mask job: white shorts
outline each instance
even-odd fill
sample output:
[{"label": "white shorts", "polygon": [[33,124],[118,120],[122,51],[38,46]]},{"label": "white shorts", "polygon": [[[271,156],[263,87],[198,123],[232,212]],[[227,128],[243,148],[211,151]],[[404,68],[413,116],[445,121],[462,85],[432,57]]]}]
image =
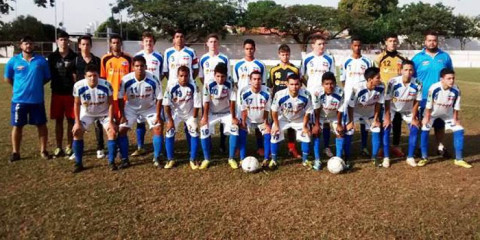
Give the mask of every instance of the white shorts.
[{"label": "white shorts", "polygon": [[[267,134],[265,124],[263,123],[251,123],[250,121],[246,120],[247,122],[246,127],[247,125],[247,132],[250,133],[256,129],[258,128],[259,130],[262,134],[263,135]],[[243,121],[241,118],[240,121]]]},{"label": "white shorts", "polygon": [[218,122],[224,125],[224,134],[227,135],[238,135],[238,126],[232,126],[232,117],[230,113],[226,113],[224,114],[210,114],[209,117],[209,122],[207,125],[200,127],[200,135],[201,139],[204,139],[209,137],[213,134],[215,134],[215,126]]},{"label": "white shorts", "polygon": [[92,116],[86,116],[81,114],[80,116],[80,120],[83,128],[85,130],[87,130],[92,123],[97,120],[99,120],[105,130],[109,130],[108,129],[110,126],[109,121],[110,123],[110,118],[107,116],[94,117]]},{"label": "white shorts", "polygon": [[173,115],[175,116],[172,116],[174,123],[174,129],[167,129],[165,137],[174,137],[177,131],[175,130],[178,129],[178,125],[183,121],[187,126],[187,129],[191,137],[198,137],[198,127],[197,120],[192,116],[186,117],[182,117],[177,114]]},{"label": "white shorts", "polygon": [[304,134],[303,131],[303,122],[289,122],[281,120],[279,120],[279,130],[278,134],[272,135],[271,139],[271,143],[276,143],[280,142],[284,140],[284,131],[290,128],[294,129],[296,132],[296,140],[300,142],[310,142],[310,137],[308,134]]},{"label": "white shorts", "polygon": [[455,125],[452,117],[431,117],[430,122],[426,125],[422,126],[422,131],[428,131],[432,128],[433,124],[436,119],[442,119],[445,123],[445,130],[450,130],[453,132],[455,132],[460,130],[464,130],[464,128],[460,125]]},{"label": "white shorts", "polygon": [[124,123],[120,124],[120,127],[131,128],[132,126],[139,118],[147,121],[149,125],[150,129],[154,127],[159,125],[160,124],[155,124],[156,118],[157,120],[156,106],[154,106],[147,110],[140,111],[132,109],[127,105],[124,110],[125,114],[125,117],[127,121]]},{"label": "white shorts", "polygon": [[323,130],[323,125],[326,124],[330,124],[331,128],[330,126],[331,131],[335,133],[337,135],[339,135],[337,131],[337,126],[338,122],[336,118],[321,118],[320,121],[320,125],[322,128]]},{"label": "white shorts", "polygon": [[399,112],[391,111],[391,115],[393,119],[393,115],[394,117],[396,113],[398,113],[401,115],[403,122],[404,120],[407,124],[411,124],[412,120],[413,113],[411,112]]},{"label": "white shorts", "polygon": [[[357,114],[354,114],[354,122],[358,122],[361,124],[365,124],[365,126],[366,130],[372,132],[377,133],[381,131],[381,128],[379,127],[374,127],[372,126],[374,118],[374,116],[368,117]],[[349,135],[353,134],[352,130],[355,130],[353,129],[349,131],[347,131],[348,136]]]}]

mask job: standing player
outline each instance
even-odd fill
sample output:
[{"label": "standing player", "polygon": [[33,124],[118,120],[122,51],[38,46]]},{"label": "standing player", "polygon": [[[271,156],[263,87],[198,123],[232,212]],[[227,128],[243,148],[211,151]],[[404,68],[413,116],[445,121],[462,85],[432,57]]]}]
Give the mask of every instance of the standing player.
[{"label": "standing player", "polygon": [[[75,60],[76,76],[78,80],[85,79],[85,70],[87,65],[91,65],[97,67],[97,73],[98,75],[100,72],[101,59],[91,53],[92,43],[92,39],[90,35],[84,35],[78,39],[78,44],[80,51],[80,55],[79,53]],[[95,130],[95,134],[97,142],[97,158],[100,159],[105,157],[104,149],[103,130],[103,126],[101,122],[97,120],[94,122]]]},{"label": "standing player", "polygon": [[[386,36],[384,41],[385,45],[385,50],[380,53],[377,57],[375,61],[375,66],[379,67],[382,81],[387,86],[388,82],[393,78],[398,76],[402,74],[402,63],[408,58],[403,57],[401,53],[397,51],[398,45],[398,38],[397,34],[390,34]],[[399,146],[400,142],[401,132],[402,116],[398,111],[393,115],[392,128],[393,135],[392,140],[392,146],[390,150],[394,156],[399,157],[404,157],[404,154]]]},{"label": "standing player", "polygon": [[127,54],[122,51],[122,38],[118,35],[114,35],[109,38],[110,52],[103,56],[101,60],[101,70],[100,77],[107,80],[112,86],[113,90],[113,100],[114,116],[116,120],[120,120],[120,114],[118,102],[119,100],[118,95],[122,78],[130,72],[132,68],[132,58]]},{"label": "standing player", "polygon": [[[264,63],[256,59],[255,60],[255,56],[256,46],[254,40],[250,39],[246,39],[243,44],[244,52],[244,58],[238,62],[234,65],[234,69],[233,80],[237,87],[238,92],[240,92],[249,85],[250,78],[250,74],[255,71],[262,73],[262,85],[265,85],[266,77],[266,68]],[[263,138],[261,132],[255,129],[257,144],[257,154],[263,157],[264,153]],[[240,104],[240,100],[238,95],[237,104]],[[240,105],[237,106],[238,111],[240,111]]]},{"label": "standing player", "polygon": [[165,144],[168,162],[164,168],[169,169],[175,165],[174,154],[174,148],[176,131],[178,124],[182,121],[186,124],[190,137],[190,166],[194,171],[199,166],[195,163],[199,138],[197,118],[199,109],[201,108],[201,97],[198,88],[190,77],[189,68],[185,66],[179,66],[177,74],[178,78],[178,82],[174,84],[168,85],[164,95],[163,105],[166,118],[166,139]]},{"label": "standing player", "polygon": [[466,168],[471,168],[472,166],[463,160],[464,130],[460,123],[459,117],[461,94],[459,89],[455,84],[455,72],[450,68],[443,68],[440,73],[440,82],[432,84],[428,92],[428,97],[425,110],[424,117],[422,121],[421,146],[422,154],[422,160],[416,165],[421,166],[428,164],[428,146],[429,130],[435,122],[441,120],[445,122],[445,127],[453,132],[454,139],[455,157],[454,164]]},{"label": "standing player", "polygon": [[291,75],[287,77],[288,84],[288,88],[277,92],[272,103],[271,109],[273,122],[271,130],[271,150],[272,159],[269,164],[270,169],[278,166],[278,143],[284,139],[284,130],[291,128],[296,131],[296,139],[301,142],[302,154],[302,164],[310,169],[312,165],[308,158],[310,146],[310,138],[311,132],[308,125],[309,124],[310,116],[313,112],[311,97],[309,92],[301,87],[301,81],[299,75]]},{"label": "standing player", "polygon": [[415,150],[420,122],[418,118],[418,108],[422,95],[422,85],[413,77],[414,69],[413,61],[407,60],[402,61],[402,75],[391,79],[388,83],[385,98],[385,116],[383,125],[384,129],[383,144],[384,142],[384,157],[382,166],[386,168],[390,167],[389,150],[390,141],[389,138],[391,127],[391,116],[399,115],[408,125],[410,131],[408,153],[406,163],[415,168],[416,164],[414,157],[414,150]]},{"label": "standing player", "polygon": [[12,154],[9,161],[12,162],[20,160],[20,146],[22,138],[23,127],[28,124],[37,126],[40,145],[40,153],[42,158],[49,159],[50,157],[46,149],[48,138],[48,130],[46,124],[47,121],[44,103],[44,86],[51,78],[47,60],[42,56],[33,52],[34,48],[32,37],[26,36],[20,40],[21,53],[11,58],[5,66],[4,77],[6,82],[13,87],[13,92],[11,102],[11,117],[12,133],[11,137],[12,145]]},{"label": "standing player", "polygon": [[[128,74],[123,77],[118,96],[121,115],[120,126],[118,141],[122,161],[121,168],[125,168],[130,166],[128,158],[128,138],[127,133],[133,124],[140,117],[146,120],[153,132],[154,162],[155,166],[159,166],[159,158],[162,147],[161,139],[163,134],[161,114],[162,108],[162,100],[163,96],[161,83],[154,75],[146,71],[146,61],[144,57],[140,56],[133,57],[133,66],[134,72]],[[123,99],[125,95],[126,101],[125,105]]]},{"label": "standing player", "polygon": [[[200,59],[199,72],[199,77],[202,84],[209,84],[210,81],[214,81],[214,70],[216,66],[220,63],[226,64],[228,71],[227,78],[231,80],[231,75],[229,58],[224,54],[219,52],[219,38],[217,34],[209,34],[207,38],[206,44],[208,48],[208,53],[204,54]],[[223,132],[223,123],[220,126],[220,151],[225,153],[226,149],[225,144],[226,138]]]},{"label": "standing player", "polygon": [[[329,142],[330,132],[332,128],[336,135],[336,156],[341,158],[342,152],[342,148],[344,137],[342,120],[343,114],[344,92],[336,83],[335,75],[331,72],[325,72],[322,77],[322,88],[319,96],[314,103],[315,117],[314,127],[312,131],[314,135],[314,151],[315,159],[313,169],[317,171],[321,169],[320,152],[320,138],[318,137],[320,129],[328,129],[328,133],[324,130],[323,133],[325,141]],[[326,134],[329,137],[325,137]]]},{"label": "standing player", "polygon": [[269,120],[268,122],[271,102],[271,95],[269,89],[265,86],[262,85],[262,76],[260,72],[252,72],[250,75],[250,87],[246,88],[241,94],[240,98],[241,104],[241,114],[239,138],[238,143],[240,151],[240,160],[242,161],[246,156],[247,135],[250,129],[257,129],[262,133],[263,137],[265,150],[264,157],[263,166],[267,166],[270,154],[270,146],[271,138]]},{"label": "standing player", "polygon": [[377,159],[377,155],[380,147],[380,130],[381,126],[380,119],[380,112],[381,104],[384,104],[385,87],[380,78],[380,70],[375,67],[371,67],[367,69],[366,68],[364,76],[367,81],[360,82],[354,85],[351,89],[347,89],[346,98],[346,105],[348,109],[348,121],[346,125],[345,148],[345,159],[347,162],[347,168],[350,168],[354,165],[349,161],[350,146],[354,131],[353,124],[358,121],[366,125],[366,129],[372,132],[372,156],[375,166],[381,166]]},{"label": "standing player", "polygon": [[84,150],[84,142],[83,137],[85,132],[91,124],[98,120],[100,121],[108,136],[108,159],[110,170],[116,170],[116,166],[114,162],[116,147],[115,139],[117,126],[114,121],[112,104],[113,100],[113,90],[110,84],[106,80],[98,78],[98,66],[94,65],[87,65],[84,71],[85,73],[85,79],[80,80],[75,83],[73,93],[75,100],[74,106],[75,118],[75,122],[72,131],[74,137],[73,144],[75,159],[75,167],[73,172],[76,173],[84,170],[82,159]]},{"label": "standing player", "polygon": [[211,81],[208,85],[204,85],[203,90],[203,114],[200,125],[200,137],[204,156],[204,160],[199,169],[206,169],[208,166],[211,159],[210,150],[211,152],[211,134],[215,133],[214,128],[217,123],[224,124],[224,134],[230,135],[229,142],[229,156],[228,163],[232,169],[238,169],[238,164],[234,159],[235,149],[239,132],[238,131],[238,126],[239,122],[236,116],[235,108],[236,96],[233,84],[230,80],[227,80],[227,65],[220,63],[214,68],[214,77],[215,81]]},{"label": "standing player", "polygon": [[183,31],[179,30],[176,30],[173,36],[173,46],[165,50],[165,62],[163,66],[163,71],[168,80],[168,84],[175,84],[178,79],[177,74],[179,66],[188,66],[190,73],[190,79],[195,80],[199,72],[198,59],[195,52],[192,48],[185,46],[185,37]]},{"label": "standing player", "polygon": [[[75,118],[73,109],[74,103],[74,99],[72,95],[74,84],[76,80],[75,60],[77,56],[69,47],[69,35],[64,32],[59,32],[57,39],[57,50],[48,56],[48,60],[51,74],[52,76],[51,87],[52,91],[51,106],[51,119],[55,119],[55,125],[56,147],[53,156],[56,158],[64,156],[64,155],[71,156],[73,152],[71,147],[72,147],[73,136],[71,131],[74,123],[74,118]],[[67,121],[67,146],[64,152],[62,148],[64,129],[64,117]]]},{"label": "standing player", "polygon": [[[428,91],[433,84],[438,82],[440,78],[440,71],[445,68],[453,69],[452,61],[449,55],[445,52],[438,48],[438,33],[430,32],[425,35],[425,48],[414,56],[412,60],[415,66],[415,76],[422,84],[423,88],[422,101],[420,105],[420,117],[423,117],[423,112],[426,106]],[[438,144],[437,153],[448,159],[450,155],[444,146],[443,141],[445,134],[445,122],[440,119],[433,125],[435,132],[435,136]]]},{"label": "standing player", "polygon": [[[274,67],[270,69],[269,76],[267,81],[267,85],[272,91],[272,97],[279,91],[287,88],[287,77],[292,74],[299,75],[300,71],[297,67],[290,62],[290,49],[288,45],[282,44],[278,50],[278,55],[280,59],[280,63]],[[295,130],[291,129],[287,129],[289,154],[296,159],[301,157],[296,148],[295,137]]]},{"label": "standing player", "polygon": [[[362,44],[360,39],[356,38],[352,38],[351,43],[352,56],[349,57],[341,67],[341,80],[346,92],[358,83],[365,81],[364,73],[366,69],[373,66],[371,60],[361,54],[361,50]],[[366,156],[370,156],[367,146],[368,133],[364,124],[360,123],[361,137],[361,151],[362,155]],[[326,151],[327,155],[332,155],[331,151],[327,148],[329,135],[330,130],[324,130],[324,136]]]},{"label": "standing player", "polygon": [[[151,73],[161,82],[162,78],[163,64],[163,56],[158,52],[154,50],[156,40],[154,36],[151,32],[143,32],[142,37],[142,43],[143,49],[135,54],[135,56],[142,56],[146,59],[147,65],[147,70]],[[137,119],[137,127],[136,131],[137,145],[137,150],[130,156],[137,156],[145,154],[144,144],[144,140],[146,131],[145,119]],[[163,139],[160,140],[163,141]]]}]

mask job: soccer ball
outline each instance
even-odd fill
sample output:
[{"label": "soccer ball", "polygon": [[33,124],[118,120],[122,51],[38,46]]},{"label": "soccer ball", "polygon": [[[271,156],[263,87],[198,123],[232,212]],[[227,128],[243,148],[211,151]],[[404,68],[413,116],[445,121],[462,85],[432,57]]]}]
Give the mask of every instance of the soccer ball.
[{"label": "soccer ball", "polygon": [[345,164],[344,160],[340,158],[335,156],[335,157],[330,158],[327,163],[327,169],[333,174],[337,174],[341,173],[344,169],[345,168]]},{"label": "soccer ball", "polygon": [[242,162],[241,166],[245,173],[252,173],[258,171],[260,168],[260,164],[256,157],[251,156],[247,156]]}]

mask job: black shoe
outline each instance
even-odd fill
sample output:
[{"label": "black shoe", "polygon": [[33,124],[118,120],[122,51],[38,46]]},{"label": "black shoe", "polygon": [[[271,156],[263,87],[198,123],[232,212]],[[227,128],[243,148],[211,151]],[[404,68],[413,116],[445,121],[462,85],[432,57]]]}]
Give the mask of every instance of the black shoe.
[{"label": "black shoe", "polygon": [[46,151],[41,152],[41,158],[47,160],[51,159],[52,158],[50,154],[49,155],[48,151],[44,150]]},{"label": "black shoe", "polygon": [[20,154],[18,153],[12,153],[9,159],[9,162],[12,162],[10,163],[20,160]]},{"label": "black shoe", "polygon": [[443,148],[443,150],[437,150],[437,154],[441,156],[446,159],[448,159],[452,157],[451,155],[446,148]]},{"label": "black shoe", "polygon": [[125,169],[129,167],[130,167],[130,163],[128,159],[124,159],[123,161],[122,159],[122,162],[119,167],[119,169]]},{"label": "black shoe", "polygon": [[345,171],[349,171],[353,169],[354,164],[353,161],[345,161]]},{"label": "black shoe", "polygon": [[85,170],[85,169],[82,164],[75,164],[75,166],[73,172],[74,173],[78,173],[84,170]]},{"label": "black shoe", "polygon": [[153,163],[154,166],[160,169],[164,168],[163,167],[162,164],[160,160],[160,158],[154,158]]},{"label": "black shoe", "polygon": [[116,171],[118,169],[115,163],[109,163],[108,166],[111,171]]}]

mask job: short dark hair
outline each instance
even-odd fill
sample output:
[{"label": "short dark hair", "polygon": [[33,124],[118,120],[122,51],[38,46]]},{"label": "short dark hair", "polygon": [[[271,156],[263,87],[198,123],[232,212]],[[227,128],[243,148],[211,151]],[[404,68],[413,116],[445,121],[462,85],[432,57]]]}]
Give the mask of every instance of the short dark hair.
[{"label": "short dark hair", "polygon": [[184,31],[181,29],[176,29],[173,34],[172,36],[174,36],[178,33],[179,34],[185,35]]},{"label": "short dark hair", "polygon": [[326,41],[326,38],[323,36],[319,34],[314,34],[310,36],[309,39],[311,41],[308,41],[312,44],[316,42],[317,40],[321,40]]},{"label": "short dark hair", "polygon": [[403,69],[403,66],[407,65],[411,65],[413,68],[415,66],[413,61],[406,59],[404,61],[403,59],[402,66]]},{"label": "short dark hair", "polygon": [[263,74],[259,71],[254,71],[250,73],[249,78],[251,79],[253,75],[261,75]]},{"label": "short dark hair", "polygon": [[134,57],[132,61],[132,65],[133,64],[138,61],[144,63],[142,64],[146,65],[146,60],[143,56],[139,55],[138,55]]},{"label": "short dark hair", "polygon": [[142,33],[142,40],[145,38],[152,38],[154,43],[156,42],[156,39],[153,33],[149,31],[146,31]]},{"label": "short dark hair", "polygon": [[323,83],[328,80],[332,80],[335,84],[336,83],[336,79],[334,73],[330,72],[325,72],[322,76],[322,83]]},{"label": "short dark hair", "polygon": [[82,40],[86,40],[89,41],[90,45],[92,45],[92,39],[91,35],[87,35],[89,34],[85,35],[84,35],[79,38],[78,39],[78,44],[80,44]]},{"label": "short dark hair", "polygon": [[57,35],[57,39],[64,38],[69,39],[69,37],[70,37],[68,33],[64,31],[59,31]]},{"label": "short dark hair", "polygon": [[398,35],[395,33],[390,33],[386,35],[384,39],[385,40],[389,39],[390,38],[394,38],[398,39]]},{"label": "short dark hair", "polygon": [[252,39],[246,39],[245,41],[244,39],[243,46],[244,47],[246,46],[244,45],[251,44],[255,49],[255,41]]},{"label": "short dark hair", "polygon": [[279,54],[281,52],[286,52],[290,53],[291,52],[290,47],[286,44],[281,44],[278,49]]},{"label": "short dark hair", "polygon": [[352,37],[351,39],[351,43],[355,42],[356,41],[360,41],[358,42],[362,43],[362,40],[358,37]]},{"label": "short dark hair", "polygon": [[20,40],[20,43],[27,42],[32,42],[34,41],[32,37],[28,35],[25,35],[27,36],[23,36]]},{"label": "short dark hair", "polygon": [[181,72],[186,72],[188,74],[190,73],[190,69],[186,66],[183,65],[181,66],[177,69],[177,74]]},{"label": "short dark hair", "polygon": [[215,38],[215,39],[219,40],[219,38],[218,34],[214,33],[209,34],[206,38],[206,42],[207,41],[211,38]]},{"label": "short dark hair", "polygon": [[98,73],[98,67],[96,65],[92,64],[87,64],[85,67],[84,71],[85,73],[90,72],[94,72]]},{"label": "short dark hair", "polygon": [[287,82],[291,79],[297,80],[301,80],[300,79],[299,75],[295,74],[291,74],[287,76]]},{"label": "short dark hair", "polygon": [[442,79],[445,75],[450,74],[455,74],[455,71],[453,69],[449,68],[444,68],[440,71],[440,75]]},{"label": "short dark hair", "polygon": [[425,38],[430,35],[433,36],[437,37],[438,39],[438,32],[431,30],[429,30],[424,33]]},{"label": "short dark hair", "polygon": [[110,44],[111,43],[113,39],[117,39],[121,42],[123,42],[123,41],[120,35],[116,34],[112,34],[109,39]]},{"label": "short dark hair", "polygon": [[370,79],[374,78],[376,75],[380,74],[380,69],[376,67],[370,67],[365,70],[364,76],[367,81]]},{"label": "short dark hair", "polygon": [[215,66],[214,71],[214,73],[220,73],[224,75],[227,75],[228,73],[228,69],[226,64],[224,63],[219,63]]}]

